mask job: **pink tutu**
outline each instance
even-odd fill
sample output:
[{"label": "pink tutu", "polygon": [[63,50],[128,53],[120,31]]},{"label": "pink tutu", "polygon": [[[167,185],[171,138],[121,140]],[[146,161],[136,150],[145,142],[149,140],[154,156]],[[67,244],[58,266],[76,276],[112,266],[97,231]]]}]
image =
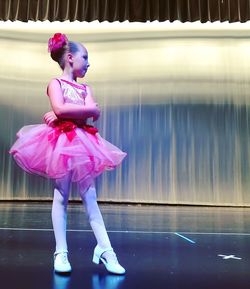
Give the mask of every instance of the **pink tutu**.
[{"label": "pink tutu", "polygon": [[54,179],[60,179],[70,174],[72,182],[78,182],[82,189],[87,189],[93,182],[94,178],[101,174],[105,170],[111,170],[121,163],[126,154],[116,147],[104,139],[97,133],[89,132],[76,126],[68,131],[59,131],[58,127],[54,128],[50,127],[45,124],[31,125],[22,127],[17,134],[17,140],[11,148],[10,151],[18,165],[27,172],[43,176]]}]

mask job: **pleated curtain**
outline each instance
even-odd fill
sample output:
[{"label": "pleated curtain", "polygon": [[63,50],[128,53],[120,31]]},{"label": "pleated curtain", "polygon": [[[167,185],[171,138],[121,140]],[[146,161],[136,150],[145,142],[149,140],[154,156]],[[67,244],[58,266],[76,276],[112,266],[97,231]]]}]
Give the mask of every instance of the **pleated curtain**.
[{"label": "pleated curtain", "polygon": [[96,20],[101,21],[107,21],[111,22],[118,21],[122,22],[127,20],[131,22],[162,21],[168,20],[172,22],[176,20],[183,22],[191,21],[210,22],[218,21],[222,22],[226,21],[233,22],[245,22],[249,20],[250,14],[249,0],[0,0],[0,20],[5,21],[9,20],[14,21],[18,20],[25,22],[30,20],[35,21],[43,21],[47,20],[51,21],[85,21],[90,22]]}]

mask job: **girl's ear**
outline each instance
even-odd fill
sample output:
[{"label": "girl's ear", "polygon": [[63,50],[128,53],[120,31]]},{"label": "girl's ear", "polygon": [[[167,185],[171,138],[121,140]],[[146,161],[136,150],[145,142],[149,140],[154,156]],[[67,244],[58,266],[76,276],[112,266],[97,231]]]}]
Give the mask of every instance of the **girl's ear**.
[{"label": "girl's ear", "polygon": [[69,63],[73,63],[73,57],[72,53],[67,53],[67,59]]}]

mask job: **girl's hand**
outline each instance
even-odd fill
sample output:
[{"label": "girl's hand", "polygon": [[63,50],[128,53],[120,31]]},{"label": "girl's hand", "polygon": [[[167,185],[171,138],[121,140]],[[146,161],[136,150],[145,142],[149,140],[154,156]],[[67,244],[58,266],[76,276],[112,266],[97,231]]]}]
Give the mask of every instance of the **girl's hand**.
[{"label": "girl's hand", "polygon": [[55,122],[58,118],[57,117],[53,111],[50,111],[46,113],[43,117],[44,121],[48,126],[55,127]]},{"label": "girl's hand", "polygon": [[97,121],[99,119],[101,111],[97,103],[94,103],[93,106],[93,121]]}]

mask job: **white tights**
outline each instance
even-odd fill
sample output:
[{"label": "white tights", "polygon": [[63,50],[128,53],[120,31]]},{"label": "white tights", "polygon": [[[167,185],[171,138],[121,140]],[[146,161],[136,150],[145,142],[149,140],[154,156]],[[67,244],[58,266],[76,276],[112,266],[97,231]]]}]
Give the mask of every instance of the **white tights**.
[{"label": "white tights", "polygon": [[[69,195],[70,187],[70,177],[68,177],[63,180],[56,180],[55,185],[53,202],[52,209],[52,220],[55,238],[56,244],[56,252],[67,251],[66,231],[67,217],[67,207]],[[91,187],[85,192],[80,193],[81,198],[85,207],[86,212],[88,219],[97,241],[97,243],[102,249],[111,248],[110,241],[105,227],[101,213],[97,203],[96,191],[94,187]]]}]

